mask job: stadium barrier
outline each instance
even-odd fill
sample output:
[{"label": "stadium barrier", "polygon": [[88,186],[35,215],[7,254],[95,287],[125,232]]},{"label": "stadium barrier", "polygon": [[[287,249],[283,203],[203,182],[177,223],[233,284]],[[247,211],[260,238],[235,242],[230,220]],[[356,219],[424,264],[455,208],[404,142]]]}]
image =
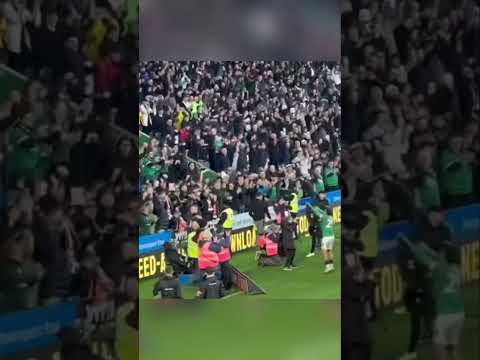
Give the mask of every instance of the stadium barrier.
[{"label": "stadium barrier", "polygon": [[89,346],[94,354],[103,360],[116,360],[115,353],[113,347],[115,335],[115,305],[113,301],[106,304],[92,304],[79,298],[73,298],[65,302],[4,315],[0,318],[0,359],[9,360],[68,360],[61,357],[61,333],[67,329],[77,329],[84,335],[88,333]]},{"label": "stadium barrier", "polygon": [[[379,252],[375,272],[379,282],[376,292],[376,304],[380,308],[398,305],[403,299],[403,281],[397,263],[397,242],[398,236],[402,234],[408,237],[414,236],[416,230],[415,226],[406,222],[401,222],[388,225],[381,232],[379,242]],[[476,204],[470,206],[452,209],[446,212],[446,220],[451,232],[453,242],[460,247],[461,253],[461,264],[463,280],[466,285],[479,280],[480,264],[480,204]]]},{"label": "stadium barrier", "polygon": [[[139,280],[145,280],[156,277],[165,270],[166,265],[164,251],[165,244],[172,242],[180,242],[186,238],[186,233],[174,233],[170,231],[162,231],[159,233],[151,235],[141,236],[139,240]],[[255,248],[257,239],[257,232],[254,221],[248,213],[243,213],[234,215],[234,224],[231,236],[231,250],[232,254]],[[309,226],[309,221],[306,212],[307,204],[314,204],[316,201],[312,198],[305,198],[300,200],[300,208],[298,226],[298,232],[302,235],[308,234]],[[327,194],[327,199],[333,211],[334,223],[341,223],[341,194],[339,190],[331,193]],[[183,255],[186,255],[183,249],[178,251]]]},{"label": "stadium barrier", "polygon": [[157,234],[144,236],[140,236],[139,241],[139,280],[145,280],[157,276],[159,273],[164,271],[166,266],[164,254],[164,245],[169,242],[173,241],[173,233],[169,231],[163,231]]},{"label": "stadium barrier", "polygon": [[[299,213],[298,230],[299,234],[303,235],[308,234],[310,224],[308,218],[307,213],[307,205],[309,204],[314,205],[318,202],[314,198],[308,197],[300,200],[299,204],[300,206]],[[332,216],[335,225],[341,223],[341,190],[331,192],[327,193],[326,199],[328,203],[328,205],[332,210]]]},{"label": "stadium barrier", "polygon": [[80,304],[78,299],[67,302],[4,315],[0,319],[0,358],[12,359],[35,359],[56,360],[60,359],[58,334],[61,330],[74,327],[79,316]]}]

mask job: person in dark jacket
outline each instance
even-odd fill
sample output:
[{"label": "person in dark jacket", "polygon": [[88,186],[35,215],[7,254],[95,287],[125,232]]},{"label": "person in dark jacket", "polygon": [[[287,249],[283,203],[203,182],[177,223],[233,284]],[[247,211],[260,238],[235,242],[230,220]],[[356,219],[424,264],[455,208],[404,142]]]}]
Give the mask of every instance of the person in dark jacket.
[{"label": "person in dark jacket", "polygon": [[266,149],[266,144],[263,142],[258,145],[259,146],[254,146],[251,148],[250,155],[250,159],[251,171],[258,173],[259,172],[266,166],[269,159],[268,151]]},{"label": "person in dark jacket", "polygon": [[430,282],[428,278],[429,269],[418,262],[412,252],[403,242],[399,242],[398,263],[401,275],[405,285],[404,298],[404,302],[406,309],[410,315],[410,335],[408,349],[406,354],[401,358],[416,358],[416,349],[421,333],[421,325],[423,320],[428,332],[432,329],[433,319],[433,311],[434,306],[430,288]]},{"label": "person in dark jacket", "polygon": [[288,164],[291,162],[290,145],[287,140],[282,140],[279,142],[280,156],[280,164],[283,165]]},{"label": "person in dark jacket", "polygon": [[173,270],[175,274],[181,274],[189,271],[189,268],[185,261],[181,258],[176,247],[173,243],[166,243],[164,246],[164,252],[166,260],[172,267]]},{"label": "person in dark jacket", "polygon": [[198,159],[195,160],[203,161],[209,163],[209,153],[208,146],[204,139],[202,139],[204,138],[200,139],[199,145],[197,150],[198,152]]},{"label": "person in dark jacket", "polygon": [[58,202],[49,196],[40,199],[40,206],[41,212],[39,217],[34,225],[34,231],[37,239],[41,239],[41,241],[35,241],[35,258],[43,265],[46,270],[46,274],[43,280],[40,292],[40,297],[46,300],[53,298],[61,298],[67,294],[71,284],[71,273],[66,270],[68,261],[67,249],[68,237],[72,234],[67,229],[65,216],[62,208]]},{"label": "person in dark jacket", "polygon": [[308,214],[309,224],[310,224],[309,229],[309,233],[311,237],[311,241],[312,240],[310,253],[306,256],[308,257],[316,256],[315,255],[317,248],[317,244],[320,244],[322,240],[322,230],[318,221],[315,215],[311,210]]},{"label": "person in dark jacket", "polygon": [[281,155],[278,141],[276,137],[274,137],[271,142],[270,144],[269,153],[270,165],[273,165],[277,166],[280,164],[281,160]]},{"label": "person in dark jacket", "polygon": [[267,210],[268,206],[263,196],[260,192],[257,192],[254,198],[249,207],[250,211],[249,212],[254,221],[257,228],[257,231],[260,235],[263,231],[265,215],[267,214]]},{"label": "person in dark jacket", "polygon": [[343,205],[342,210],[342,318],[342,359],[353,360],[371,360],[371,354],[372,340],[369,328],[367,312],[366,310],[367,300],[370,293],[370,287],[358,252],[363,250],[363,245],[359,238],[359,232],[368,224],[368,218],[361,213],[361,209],[353,205]]},{"label": "person in dark jacket", "polygon": [[173,268],[169,264],[166,268],[165,272],[161,274],[159,279],[155,285],[154,284],[153,293],[154,297],[158,299],[183,299],[180,283],[178,278],[174,276]]},{"label": "person in dark jacket", "polygon": [[221,172],[227,170],[230,166],[230,162],[228,156],[227,148],[222,148],[218,154],[217,152],[214,156],[213,170],[217,172]]},{"label": "person in dark jacket", "polygon": [[435,207],[430,209],[426,215],[421,217],[420,226],[419,238],[427,244],[431,248],[437,251],[444,247],[446,243],[447,244],[451,242],[451,234],[450,230],[448,226],[445,222],[445,217],[441,209]]},{"label": "person in dark jacket", "polygon": [[199,290],[197,293],[197,298],[208,299],[218,299],[222,298],[226,295],[226,291],[223,282],[217,278],[214,270],[208,270],[205,275],[205,279],[201,285]]},{"label": "person in dark jacket", "polygon": [[294,264],[294,260],[296,252],[296,247],[295,243],[296,237],[296,224],[290,213],[286,211],[286,215],[283,223],[282,224],[282,241],[284,250],[286,254],[286,260],[283,271],[290,271],[297,267]]},{"label": "person in dark jacket", "polygon": [[240,143],[238,151],[237,170],[237,171],[242,172],[248,168],[248,152],[247,147],[245,143]]},{"label": "person in dark jacket", "polygon": [[159,194],[155,194],[154,199],[154,212],[158,219],[157,226],[160,229],[165,229],[168,227],[169,221],[169,206],[167,196],[164,192],[163,192]]}]

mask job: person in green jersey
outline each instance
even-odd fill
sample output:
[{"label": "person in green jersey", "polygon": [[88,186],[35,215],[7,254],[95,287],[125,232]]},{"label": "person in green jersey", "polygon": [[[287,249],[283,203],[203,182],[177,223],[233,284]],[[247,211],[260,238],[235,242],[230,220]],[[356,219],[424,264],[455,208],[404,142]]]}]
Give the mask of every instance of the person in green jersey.
[{"label": "person in green jersey", "polygon": [[139,231],[141,236],[146,235],[151,235],[155,233],[155,229],[158,218],[153,212],[154,210],[154,206],[152,201],[146,201],[143,205],[141,213],[139,217]]},{"label": "person in green jersey", "polygon": [[473,177],[473,166],[475,159],[474,155],[465,151],[464,146],[463,134],[454,134],[449,141],[449,147],[442,152],[440,158],[440,174],[442,189],[446,198],[446,205],[449,207],[456,207],[463,206],[470,203],[474,194]]},{"label": "person in green jersey", "polygon": [[192,119],[197,120],[198,120],[203,113],[204,109],[204,104],[202,99],[198,96],[196,96],[192,104],[191,111],[191,115]]},{"label": "person in green jersey", "polygon": [[426,266],[431,270],[434,295],[436,316],[434,328],[435,328],[434,343],[436,345],[440,360],[457,360],[461,359],[458,347],[463,329],[465,317],[465,311],[463,298],[461,288],[461,275],[458,251],[452,247],[441,248],[438,253],[423,243],[415,244],[409,241],[406,237],[402,236],[400,239],[409,247],[418,261]]},{"label": "person in green jersey", "polygon": [[330,160],[323,170],[324,180],[326,186],[326,190],[327,192],[337,190],[339,186],[339,182],[338,169],[334,166],[334,162]]},{"label": "person in green jersey", "polygon": [[333,225],[333,218],[331,215],[331,211],[328,207],[327,210],[323,210],[316,206],[312,206],[311,204],[307,204],[309,208],[314,215],[316,219],[317,223],[321,230],[322,234],[322,243],[321,245],[324,256],[325,266],[325,273],[334,271],[334,251],[335,237]]}]

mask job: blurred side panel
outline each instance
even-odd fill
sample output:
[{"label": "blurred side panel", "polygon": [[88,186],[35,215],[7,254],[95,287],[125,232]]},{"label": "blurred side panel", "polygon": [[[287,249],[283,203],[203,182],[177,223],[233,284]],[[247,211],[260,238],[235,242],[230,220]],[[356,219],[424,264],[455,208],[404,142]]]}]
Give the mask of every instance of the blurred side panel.
[{"label": "blurred side panel", "polygon": [[198,1],[187,0],[175,1],[165,1],[145,0],[140,3],[140,60],[160,59],[167,60],[201,59],[216,60],[282,59],[286,60],[305,59],[339,60],[340,55],[340,7],[337,1],[319,1],[307,0],[299,1],[273,0],[249,1],[216,0]]}]

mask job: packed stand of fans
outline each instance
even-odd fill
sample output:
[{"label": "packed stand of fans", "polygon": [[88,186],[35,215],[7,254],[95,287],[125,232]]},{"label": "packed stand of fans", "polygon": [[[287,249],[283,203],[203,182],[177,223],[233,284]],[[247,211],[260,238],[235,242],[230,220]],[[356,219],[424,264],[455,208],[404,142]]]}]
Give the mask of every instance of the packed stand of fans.
[{"label": "packed stand of fans", "polygon": [[113,7],[106,1],[40,1],[8,0],[0,2],[0,56],[11,67],[28,78],[24,88],[14,92],[2,106],[0,121],[3,129],[8,128],[9,152],[2,157],[2,174],[8,186],[7,216],[1,227],[0,306],[2,314],[64,301],[72,297],[80,297],[85,303],[83,319],[94,326],[114,320],[115,308],[124,302],[126,283],[138,279],[137,241],[138,191],[138,146],[135,139],[138,129],[131,125],[131,118],[135,118],[138,101],[136,64],[138,49],[135,21],[126,15],[123,2],[115,2],[120,7]]},{"label": "packed stand of fans", "polygon": [[345,188],[344,198],[369,202],[375,183],[385,186],[389,204],[399,205],[391,208],[390,219],[406,218],[412,209],[449,208],[467,204],[479,199],[478,157],[479,147],[478,118],[480,109],[479,60],[475,37],[480,27],[479,6],[473,1],[466,1],[469,6],[457,8],[454,2],[438,2],[400,1],[395,9],[383,5],[382,1],[353,2],[345,1],[342,16],[342,53],[346,54],[343,59],[343,126],[342,139],[348,146],[343,153]]},{"label": "packed stand of fans", "polygon": [[[377,315],[373,299],[375,280],[373,273],[379,251],[379,234],[385,224],[393,221],[406,220],[416,224],[418,232],[409,240],[427,245],[441,256],[445,250],[448,263],[458,249],[451,246],[451,233],[445,221],[444,210],[478,202],[480,192],[478,155],[480,149],[479,134],[480,89],[479,84],[480,68],[477,38],[480,28],[480,10],[478,1],[388,1],[370,0],[364,1],[344,0],[342,6],[342,145],[342,202],[349,204],[345,215],[352,219],[362,217],[361,225],[352,221],[353,232],[341,237],[355,239],[344,252],[357,255],[357,261],[346,262],[346,282],[341,289],[359,304],[366,301],[366,318],[375,319]],[[405,305],[412,316],[410,345],[405,358],[416,358],[416,347],[421,333],[420,322],[425,324],[424,334],[427,338],[432,336],[433,316],[438,315],[439,309],[432,293],[432,278],[424,266],[404,242],[399,242],[398,263],[406,286]],[[371,358],[370,340],[362,325],[351,336],[353,340],[345,354],[354,358]],[[355,313],[346,311],[347,323],[359,316],[358,308]]]},{"label": "packed stand of fans", "polygon": [[144,200],[143,234],[166,229],[175,229],[179,221],[186,224],[197,214],[208,220],[218,217],[227,201],[237,213],[249,212],[255,221],[264,221],[268,204],[274,204],[294,191],[301,198],[338,189],[340,158],[339,132],[340,120],[340,80],[339,67],[334,64],[311,62],[298,63],[284,62],[168,62],[152,61],[140,64],[140,128],[151,136],[150,141],[140,142],[141,174],[142,191]]}]

